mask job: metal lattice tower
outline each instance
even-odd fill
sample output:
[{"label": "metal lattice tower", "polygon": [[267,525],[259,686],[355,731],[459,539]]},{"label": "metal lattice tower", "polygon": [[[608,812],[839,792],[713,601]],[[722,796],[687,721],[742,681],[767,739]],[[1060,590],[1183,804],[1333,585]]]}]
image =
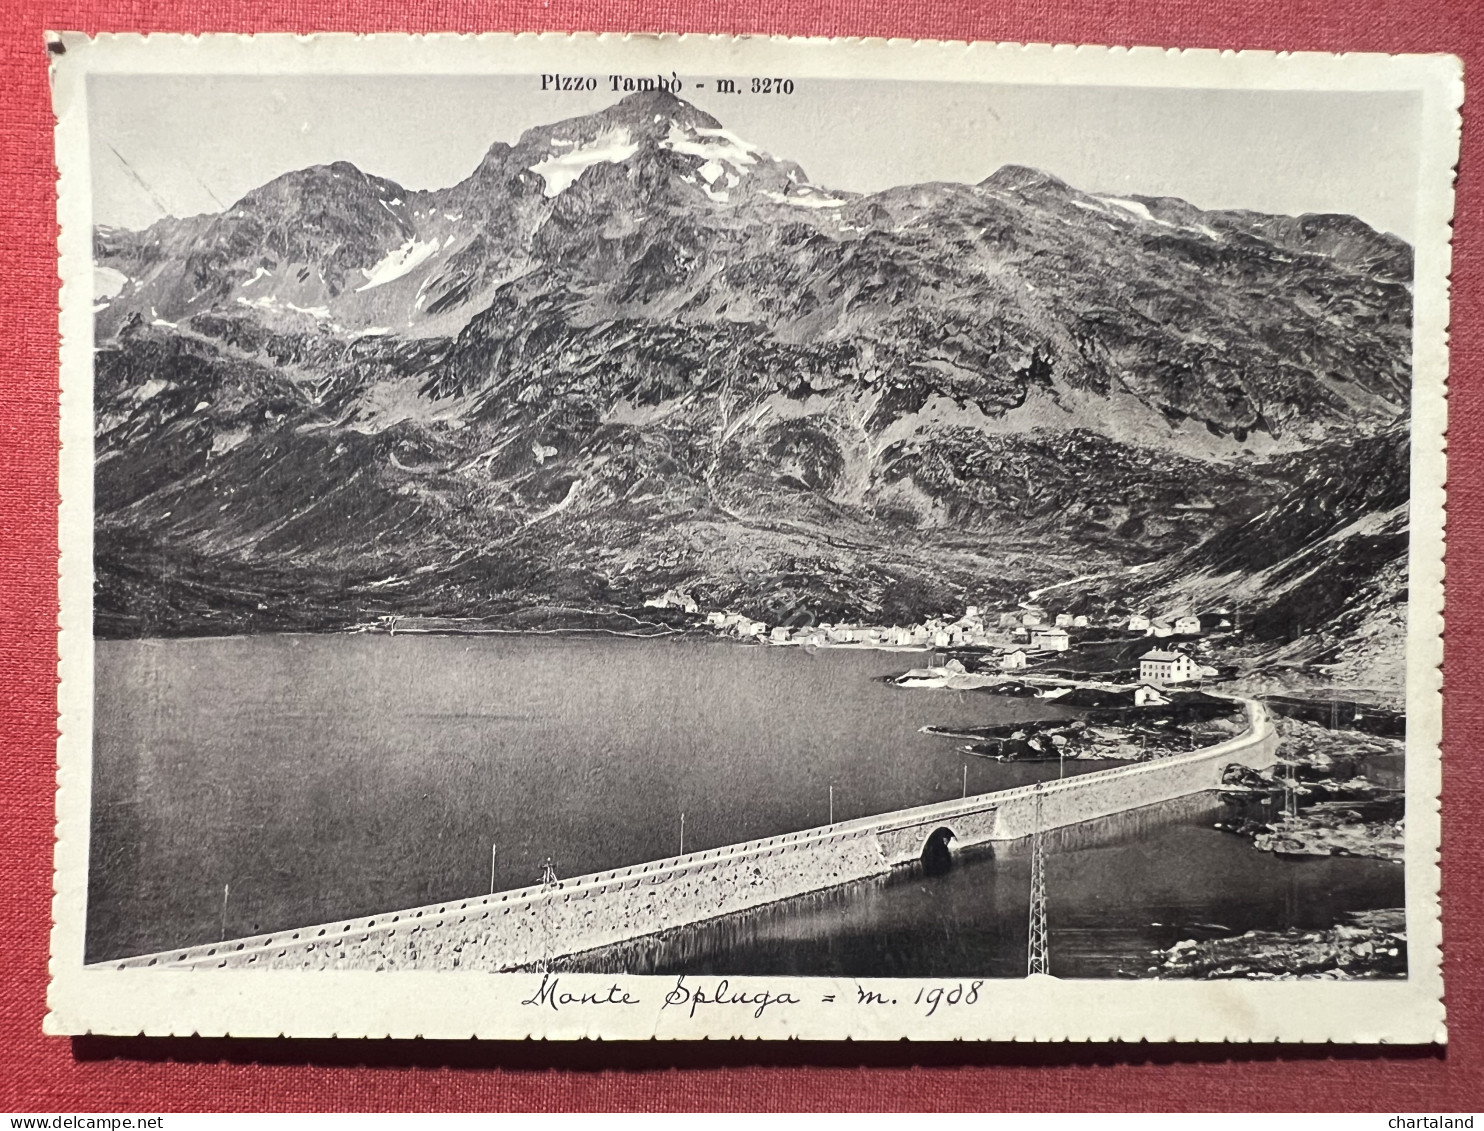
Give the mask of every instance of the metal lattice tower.
[{"label": "metal lattice tower", "polygon": [[1027,956],[1027,976],[1049,973],[1044,870],[1044,849],[1042,827],[1042,797],[1040,782],[1035,787],[1035,810],[1032,849],[1031,885],[1029,915],[1029,934]]}]

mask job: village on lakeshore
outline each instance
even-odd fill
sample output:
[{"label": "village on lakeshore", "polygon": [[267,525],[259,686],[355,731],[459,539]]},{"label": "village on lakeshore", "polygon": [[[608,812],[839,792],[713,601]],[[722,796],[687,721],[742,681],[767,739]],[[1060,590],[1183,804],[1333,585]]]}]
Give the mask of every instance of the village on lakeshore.
[{"label": "village on lakeshore", "polygon": [[[814,648],[867,648],[923,652],[963,651],[970,663],[959,657],[906,673],[899,681],[904,686],[968,686],[985,686],[988,678],[1037,668],[1060,675],[1062,666],[1085,668],[1089,679],[1101,665],[1067,664],[1082,648],[1115,646],[1129,670],[1137,660],[1139,685],[1152,688],[1197,682],[1217,676],[1220,672],[1191,653],[1205,649],[1207,635],[1234,632],[1233,616],[1226,608],[1207,611],[1137,612],[1097,617],[1052,609],[1027,600],[1011,610],[992,611],[969,604],[960,616],[937,616],[909,626],[848,623],[771,626],[739,612],[704,610],[686,590],[673,589],[644,602],[646,608],[674,610],[700,618],[709,629],[743,641]],[[1129,645],[1144,639],[1161,642],[1129,654]]]}]

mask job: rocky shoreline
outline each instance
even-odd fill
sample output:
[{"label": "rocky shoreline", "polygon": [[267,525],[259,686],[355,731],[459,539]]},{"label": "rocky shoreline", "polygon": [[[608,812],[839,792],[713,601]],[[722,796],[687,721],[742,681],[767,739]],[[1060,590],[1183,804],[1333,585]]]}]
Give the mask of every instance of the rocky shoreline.
[{"label": "rocky shoreline", "polygon": [[924,727],[926,733],[972,740],[962,748],[966,753],[998,761],[1033,761],[1065,759],[1111,760],[1137,762],[1200,749],[1237,736],[1247,724],[1236,703],[1193,694],[1166,705],[1124,709],[1084,709],[1074,718],[963,728]]},{"label": "rocky shoreline", "polygon": [[1400,907],[1353,912],[1335,926],[1320,930],[1249,931],[1242,935],[1201,941],[1185,940],[1152,954],[1161,961],[1149,968],[1148,975],[1163,978],[1245,978],[1253,980],[1404,978],[1407,973],[1405,912]]},{"label": "rocky shoreline", "polygon": [[[1241,816],[1218,824],[1219,828],[1250,839],[1257,850],[1290,856],[1362,856],[1402,863],[1405,845],[1405,797],[1399,768],[1389,775],[1380,773],[1372,763],[1381,759],[1403,760],[1405,741],[1346,730],[1331,730],[1299,720],[1279,717],[1274,720],[1281,736],[1284,762],[1273,775],[1239,775],[1230,781],[1229,799],[1252,801]],[[1394,776],[1395,787],[1375,779]]]}]

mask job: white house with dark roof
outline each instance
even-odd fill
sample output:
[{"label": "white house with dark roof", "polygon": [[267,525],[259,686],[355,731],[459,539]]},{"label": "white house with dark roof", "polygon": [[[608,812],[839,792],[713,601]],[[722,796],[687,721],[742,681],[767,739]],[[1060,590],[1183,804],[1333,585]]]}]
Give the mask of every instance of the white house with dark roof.
[{"label": "white house with dark roof", "polygon": [[1067,651],[1070,646],[1070,635],[1060,628],[1053,627],[1049,628],[1037,628],[1032,631],[1031,644],[1033,648],[1057,651]]},{"label": "white house with dark roof", "polygon": [[1147,684],[1164,685],[1192,680],[1201,677],[1201,669],[1190,656],[1182,652],[1154,649],[1140,656],[1140,681]]}]

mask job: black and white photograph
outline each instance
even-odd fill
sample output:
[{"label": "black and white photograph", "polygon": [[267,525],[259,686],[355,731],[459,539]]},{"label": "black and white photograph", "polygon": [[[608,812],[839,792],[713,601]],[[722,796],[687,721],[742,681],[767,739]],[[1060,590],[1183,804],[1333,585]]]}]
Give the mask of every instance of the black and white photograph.
[{"label": "black and white photograph", "polygon": [[[70,459],[85,570],[73,556],[73,683],[83,703],[64,732],[59,901],[77,900],[69,967],[190,996],[229,976],[232,996],[305,975],[447,976],[452,997],[519,975],[502,1008],[522,1033],[576,1014],[597,1034],[627,1000],[727,1034],[849,1005],[854,1035],[908,1036],[917,1022],[985,1034],[1003,993],[1083,986],[1318,984],[1428,989],[1412,1028],[1437,1029],[1436,812],[1446,242],[1456,73],[1417,64],[1426,81],[1218,81],[1190,83],[1049,79],[1025,64],[923,70],[789,68],[786,49],[692,56],[685,40],[629,52],[591,40],[580,53],[543,40],[527,68],[171,67],[92,67],[74,84],[76,163],[63,166],[64,329],[78,365]],[[68,239],[88,261],[68,276]]]}]

